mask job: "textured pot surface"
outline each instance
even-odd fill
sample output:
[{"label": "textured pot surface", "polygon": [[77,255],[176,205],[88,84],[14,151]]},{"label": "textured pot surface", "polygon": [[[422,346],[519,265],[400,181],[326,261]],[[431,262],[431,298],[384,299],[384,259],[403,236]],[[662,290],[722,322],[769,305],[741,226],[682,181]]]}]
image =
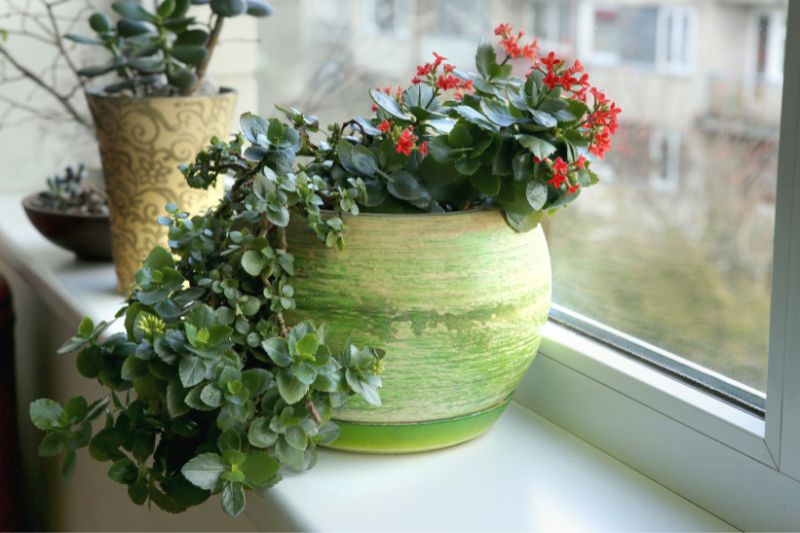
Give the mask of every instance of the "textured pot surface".
[{"label": "textured pot surface", "polygon": [[487,430],[500,413],[534,357],[541,341],[539,333],[548,316],[551,293],[550,254],[541,228],[520,235],[509,228],[499,212],[483,211],[438,215],[365,215],[347,218],[346,250],[327,249],[298,221],[289,227],[290,250],[295,255],[297,276],[293,280],[298,308],[289,318],[296,320],[306,317],[329,323],[332,346],[339,348],[351,334],[353,342],[386,349],[381,408],[371,407],[360,399],[350,402],[336,418],[342,422],[342,437],[333,447],[389,453],[439,448],[467,440]]},{"label": "textured pot surface", "polygon": [[113,253],[119,292],[127,294],[142,260],[155,245],[166,246],[166,229],[155,222],[163,214],[166,203],[175,203],[180,209],[194,213],[201,213],[216,203],[223,193],[224,181],[219,179],[216,187],[207,191],[190,189],[177,167],[181,164],[190,162],[214,135],[225,139],[230,132],[236,98],[236,92],[228,91],[214,96],[137,98],[122,96],[111,96],[89,91],[87,97],[97,134],[109,202]]}]

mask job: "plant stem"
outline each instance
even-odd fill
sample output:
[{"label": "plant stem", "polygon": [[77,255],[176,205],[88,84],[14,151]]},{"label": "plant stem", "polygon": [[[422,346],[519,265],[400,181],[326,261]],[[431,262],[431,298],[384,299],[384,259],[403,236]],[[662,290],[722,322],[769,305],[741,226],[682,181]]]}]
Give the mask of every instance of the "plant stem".
[{"label": "plant stem", "polygon": [[306,397],[306,406],[312,418],[318,427],[322,425],[322,420],[312,400],[310,392]]},{"label": "plant stem", "polygon": [[197,78],[194,84],[186,94],[194,94],[198,89],[205,75],[211,58],[218,42],[224,21],[224,17],[216,15],[214,20],[212,29],[207,46],[207,52],[206,56],[196,69],[196,74]]}]

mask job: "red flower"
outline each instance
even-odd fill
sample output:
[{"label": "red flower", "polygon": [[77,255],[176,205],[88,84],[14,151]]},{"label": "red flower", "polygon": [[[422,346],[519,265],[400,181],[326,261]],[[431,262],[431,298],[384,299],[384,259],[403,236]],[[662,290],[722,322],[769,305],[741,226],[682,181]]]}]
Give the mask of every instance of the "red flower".
[{"label": "red flower", "polygon": [[573,185],[568,185],[567,193],[569,194],[573,194],[579,190],[580,189],[580,185],[579,184],[575,184]]},{"label": "red flower", "polygon": [[495,35],[502,36],[508,36],[512,30],[511,24],[507,23],[500,23],[494,30]]},{"label": "red flower", "polygon": [[561,157],[557,157],[554,163],[552,168],[553,174],[552,178],[548,180],[548,183],[552,185],[554,188],[559,189],[564,183],[568,181],[567,177],[568,165]]},{"label": "red flower", "polygon": [[549,71],[556,70],[559,65],[563,64],[563,60],[556,57],[554,52],[551,51],[547,56],[541,59],[541,63],[547,67]]},{"label": "red flower", "polygon": [[418,149],[421,154],[423,157],[427,156],[428,152],[428,141],[424,141],[419,145]]},{"label": "red flower", "polygon": [[417,140],[417,137],[413,133],[413,131],[410,127],[403,130],[399,138],[396,143],[395,148],[396,153],[402,153],[406,155],[410,155],[411,151],[414,147]]},{"label": "red flower", "polygon": [[573,163],[575,167],[580,169],[584,169],[585,167],[586,158],[582,155]]},{"label": "red flower", "polygon": [[440,65],[443,61],[447,59],[448,58],[441,56],[435,52],[433,52],[433,53],[435,60],[433,66],[436,67]]},{"label": "red flower", "polygon": [[377,127],[377,129],[384,133],[388,132],[391,128],[392,124],[393,123],[387,120],[383,120]]},{"label": "red flower", "polygon": [[552,90],[561,83],[561,79],[556,75],[554,71],[550,70],[542,80],[545,85],[547,85],[550,90]]}]

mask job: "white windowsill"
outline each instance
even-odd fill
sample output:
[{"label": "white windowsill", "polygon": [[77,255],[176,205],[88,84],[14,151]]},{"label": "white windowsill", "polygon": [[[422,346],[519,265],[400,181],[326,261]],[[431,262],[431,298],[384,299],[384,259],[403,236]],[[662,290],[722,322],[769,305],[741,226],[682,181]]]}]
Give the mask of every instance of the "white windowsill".
[{"label": "white windowsill", "polygon": [[[321,450],[318,463],[311,472],[291,476],[259,498],[250,498],[247,514],[261,529],[346,530],[679,530],[731,530],[731,526],[681,497],[517,403],[513,403],[489,434],[469,443],[437,452],[405,456],[371,456]],[[55,309],[64,322],[75,326],[83,314],[98,319],[111,318],[123,300],[114,291],[114,275],[111,265],[81,263],[43,239],[28,222],[20,205],[20,194],[0,195],[0,267],[11,270]],[[549,327],[544,352],[558,343],[571,341],[558,327]],[[539,360],[549,360],[546,354],[536,360],[529,375],[536,374]],[[523,382],[519,399],[526,401]],[[630,368],[631,378],[639,371]],[[563,401],[555,395],[549,401]]]}]

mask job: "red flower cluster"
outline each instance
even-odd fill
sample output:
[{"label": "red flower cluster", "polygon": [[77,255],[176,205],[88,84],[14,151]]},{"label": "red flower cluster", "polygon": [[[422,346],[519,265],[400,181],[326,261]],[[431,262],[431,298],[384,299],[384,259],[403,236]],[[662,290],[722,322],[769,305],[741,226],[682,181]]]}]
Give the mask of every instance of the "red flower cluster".
[{"label": "red flower cluster", "polygon": [[558,190],[564,183],[568,182],[568,165],[561,157],[557,157],[552,167],[553,175],[548,181],[548,183]]},{"label": "red flower cluster", "polygon": [[564,61],[556,57],[554,52],[550,52],[547,57],[542,58],[541,62],[547,69],[543,82],[551,90],[558,86],[562,87],[564,90],[572,92],[575,98],[581,101],[586,101],[586,93],[589,88],[589,77],[587,73],[583,73],[579,78],[574,75],[584,71],[584,66],[576,59],[572,66],[562,72],[561,69],[564,65]]},{"label": "red flower cluster", "polygon": [[567,194],[573,194],[581,188],[579,184],[570,182],[569,175],[570,167],[573,167],[573,170],[585,169],[586,158],[581,156],[570,165],[560,157],[557,157],[552,166],[553,176],[548,180],[548,184],[552,185],[554,188],[559,189],[565,184],[567,185]]},{"label": "red flower cluster", "polygon": [[506,23],[497,26],[494,31],[495,35],[501,36],[500,44],[504,49],[508,57],[514,59],[523,58],[533,60],[535,63],[538,59],[538,42],[536,38],[530,43],[520,47],[519,42],[525,34],[520,30],[516,36],[513,35],[513,29],[510,24]]},{"label": "red flower cluster", "polygon": [[[456,90],[455,97],[458,99],[462,98],[464,94],[473,90],[472,84],[472,80],[464,80],[452,74],[455,67],[453,65],[445,63],[446,58],[434,52],[434,61],[417,67],[417,74],[412,80],[412,84],[419,84],[424,82],[443,91],[452,90]],[[441,75],[438,69],[441,65]]]},{"label": "red flower cluster", "polygon": [[391,128],[392,124],[392,121],[383,120],[380,124],[377,125],[377,129],[384,133],[388,132]]},{"label": "red flower cluster", "polygon": [[[403,130],[395,145],[395,151],[409,156],[415,144],[418,139],[413,133],[413,129],[409,127]],[[427,144],[426,149],[427,151]]]},{"label": "red flower cluster", "polygon": [[615,134],[618,128],[618,121],[617,117],[621,111],[616,104],[608,99],[603,92],[592,86],[590,91],[594,98],[594,109],[582,125],[589,128],[592,139],[592,143],[589,148],[589,152],[601,159],[602,159],[611,146],[611,136]]}]

